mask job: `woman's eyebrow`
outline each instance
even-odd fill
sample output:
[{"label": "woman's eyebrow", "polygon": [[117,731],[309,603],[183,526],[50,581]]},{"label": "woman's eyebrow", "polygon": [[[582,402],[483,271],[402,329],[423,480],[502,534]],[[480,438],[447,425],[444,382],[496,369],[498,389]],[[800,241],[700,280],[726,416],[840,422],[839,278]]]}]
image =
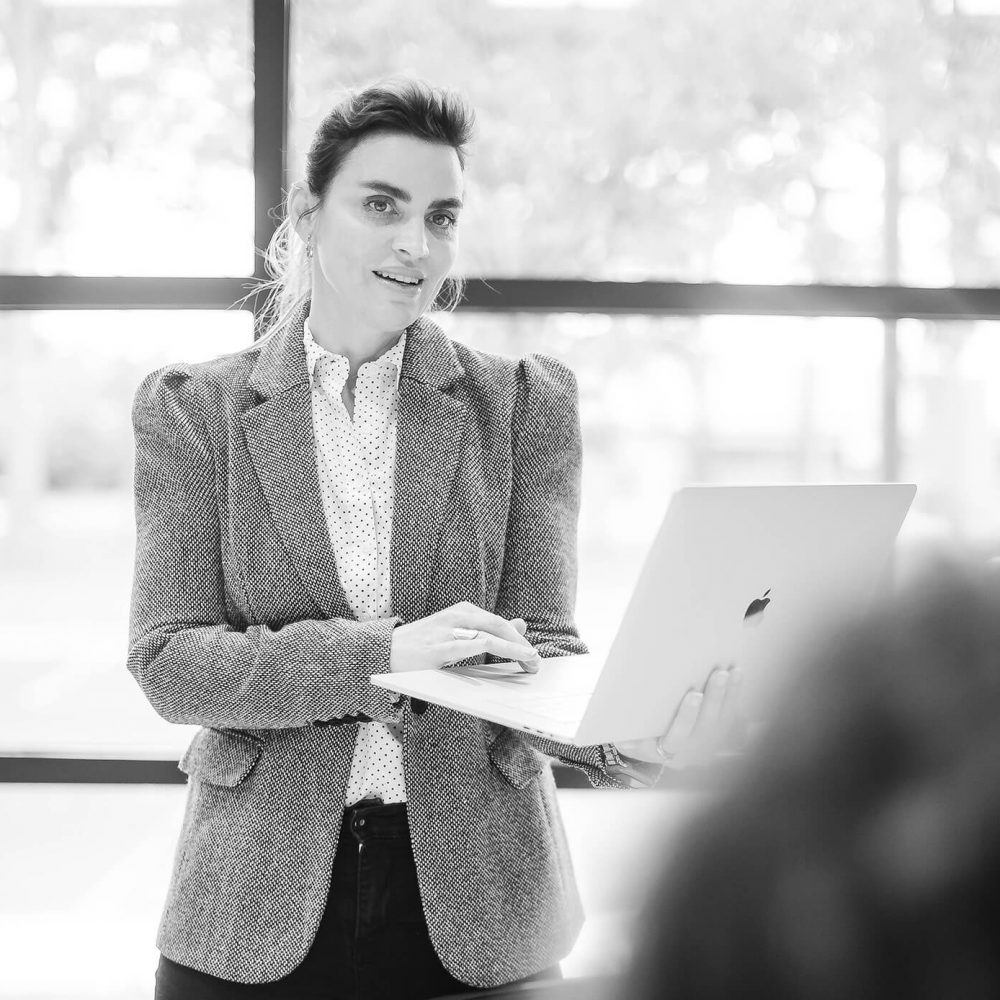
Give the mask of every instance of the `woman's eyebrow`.
[{"label": "woman's eyebrow", "polygon": [[[407,204],[413,200],[410,193],[388,182],[374,180],[365,182],[361,185],[367,188],[393,197]],[[450,208],[461,209],[463,205],[462,199],[455,197],[434,200],[430,205],[429,208]]]},{"label": "woman's eyebrow", "polygon": [[460,209],[463,207],[463,203],[461,199],[456,197],[450,197],[443,199],[438,199],[431,203],[430,208],[435,209],[445,208]]}]

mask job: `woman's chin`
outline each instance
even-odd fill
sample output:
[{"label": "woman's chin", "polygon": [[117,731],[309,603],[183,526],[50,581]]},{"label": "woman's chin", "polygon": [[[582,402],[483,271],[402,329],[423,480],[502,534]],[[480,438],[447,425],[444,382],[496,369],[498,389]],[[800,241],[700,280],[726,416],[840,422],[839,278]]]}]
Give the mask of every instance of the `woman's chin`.
[{"label": "woman's chin", "polygon": [[425,311],[420,302],[394,304],[379,311],[386,320],[386,328],[403,330],[410,326]]}]

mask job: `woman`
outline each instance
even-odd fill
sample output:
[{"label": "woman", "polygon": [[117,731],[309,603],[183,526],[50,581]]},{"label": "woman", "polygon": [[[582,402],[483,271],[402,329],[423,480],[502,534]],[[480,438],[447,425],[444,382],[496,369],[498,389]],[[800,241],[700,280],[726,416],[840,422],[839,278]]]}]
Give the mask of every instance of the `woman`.
[{"label": "woman", "polygon": [[424,314],[450,289],[463,196],[463,165],[473,115],[456,95],[404,80],[349,94],[321,123],[307,157],[307,178],[290,189],[286,222],[271,249],[280,269],[272,330],[249,349],[202,365],[171,365],[146,377],[135,398],[137,547],[129,668],[158,712],[169,721],[202,726],[179,765],[193,779],[158,940],[157,997],[425,997],[554,976],[583,922],[551,778],[538,750],[584,770],[594,785],[624,787],[657,774],[655,741],[612,747],[575,748],[537,740],[465,715],[401,699],[369,683],[370,674],[437,667],[487,654],[537,671],[540,658],[584,651],[573,621],[581,445],[573,375],[546,356],[510,361],[453,344]]}]

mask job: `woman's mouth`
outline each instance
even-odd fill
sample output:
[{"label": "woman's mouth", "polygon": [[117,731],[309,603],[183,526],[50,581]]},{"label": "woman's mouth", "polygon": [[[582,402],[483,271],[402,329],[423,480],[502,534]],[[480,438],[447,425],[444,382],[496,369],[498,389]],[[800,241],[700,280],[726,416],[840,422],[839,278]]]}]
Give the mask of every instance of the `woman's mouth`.
[{"label": "woman's mouth", "polygon": [[401,288],[418,289],[423,283],[423,278],[418,275],[405,275],[398,273],[394,273],[375,270],[373,272],[378,278],[395,286]]}]

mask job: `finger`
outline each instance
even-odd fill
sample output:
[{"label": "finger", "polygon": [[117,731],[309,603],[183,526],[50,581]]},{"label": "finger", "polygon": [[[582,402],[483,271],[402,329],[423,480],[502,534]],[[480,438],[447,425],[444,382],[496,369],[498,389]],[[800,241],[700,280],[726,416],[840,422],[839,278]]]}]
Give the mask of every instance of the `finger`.
[{"label": "finger", "polygon": [[716,667],[709,676],[704,689],[705,696],[701,708],[695,731],[696,735],[708,734],[716,732],[726,699],[730,675],[727,669]]},{"label": "finger", "polygon": [[481,651],[507,659],[528,662],[537,661],[540,656],[528,640],[515,630],[515,638],[511,639],[496,635],[485,630],[455,626],[449,633],[442,637],[445,642],[453,639],[462,642],[467,646],[471,643],[482,647],[484,643],[486,647],[473,649],[465,655],[478,655]]},{"label": "finger", "polygon": [[[535,660],[519,661],[524,671],[528,673],[537,673],[540,668],[540,660],[536,655]],[[521,618],[516,618],[511,620],[511,624],[522,637],[526,635],[527,629],[527,624],[525,620]]]},{"label": "finger", "polygon": [[519,632],[511,621],[471,604],[462,604],[454,607],[457,616],[454,625],[472,629],[490,634],[513,643],[523,644],[523,634]]},{"label": "finger", "polygon": [[688,691],[681,700],[678,706],[673,719],[666,733],[660,740],[660,747],[666,755],[677,755],[688,742],[697,723],[700,709],[704,696],[701,691]]},{"label": "finger", "polygon": [[720,739],[724,742],[731,740],[737,729],[742,705],[741,688],[743,681],[743,673],[739,668],[729,667],[729,679],[723,706],[719,718]]},{"label": "finger", "polygon": [[689,747],[691,763],[707,765],[717,756],[721,749],[725,735],[722,726],[722,716],[727,698],[731,675],[727,669],[716,668],[710,676],[706,686],[706,695],[702,710]]},{"label": "finger", "polygon": [[532,664],[539,659],[535,649],[521,640],[513,642],[480,630],[475,638],[446,640],[440,647],[444,662],[453,662],[487,653],[506,661]]}]

